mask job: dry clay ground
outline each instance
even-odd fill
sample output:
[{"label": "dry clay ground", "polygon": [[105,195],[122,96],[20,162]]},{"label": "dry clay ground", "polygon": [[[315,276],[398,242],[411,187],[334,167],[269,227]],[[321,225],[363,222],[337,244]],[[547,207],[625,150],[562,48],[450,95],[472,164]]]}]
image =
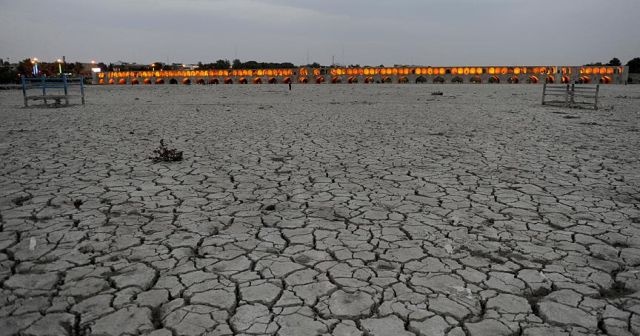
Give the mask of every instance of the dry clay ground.
[{"label": "dry clay ground", "polygon": [[[640,89],[630,86],[603,86],[603,110],[574,110],[540,106],[540,85],[354,85],[295,85],[290,93],[284,85],[89,87],[86,105],[55,109],[22,108],[20,91],[0,91],[0,335],[371,335],[472,335],[640,335]],[[184,153],[183,162],[153,163],[148,158],[161,139]],[[429,95],[434,90],[444,90],[444,96]]]}]

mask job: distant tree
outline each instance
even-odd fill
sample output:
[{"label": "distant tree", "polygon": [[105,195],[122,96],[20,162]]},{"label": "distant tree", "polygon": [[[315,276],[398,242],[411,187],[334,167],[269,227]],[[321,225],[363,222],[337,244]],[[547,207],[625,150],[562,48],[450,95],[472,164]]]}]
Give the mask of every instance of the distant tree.
[{"label": "distant tree", "polygon": [[[19,80],[19,75],[17,71],[13,70],[8,66],[3,66],[1,67],[0,68],[0,83],[4,84],[9,83],[17,83]],[[8,63],[4,63],[4,64],[8,65]]]},{"label": "distant tree", "polygon": [[629,67],[629,72],[632,73],[640,73],[640,57],[636,57],[629,61],[628,61],[626,65]]},{"label": "distant tree", "polygon": [[604,64],[601,62],[593,62],[595,63],[590,63],[584,65],[586,66],[601,66]]},{"label": "distant tree", "polygon": [[19,62],[17,67],[18,73],[24,76],[31,76],[32,74],[33,69],[33,65],[31,61],[32,60],[28,58]]},{"label": "distant tree", "polygon": [[618,66],[622,65],[621,61],[618,58],[614,57],[614,58],[610,60],[607,64],[607,65],[612,66]]},{"label": "distant tree", "polygon": [[238,59],[234,59],[232,63],[232,67],[235,69],[237,69],[241,68],[242,64],[242,62]]}]

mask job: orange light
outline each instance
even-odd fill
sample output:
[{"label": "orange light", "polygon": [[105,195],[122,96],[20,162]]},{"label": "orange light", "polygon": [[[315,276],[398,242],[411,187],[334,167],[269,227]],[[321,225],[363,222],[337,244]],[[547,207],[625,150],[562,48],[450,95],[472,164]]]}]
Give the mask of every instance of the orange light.
[{"label": "orange light", "polygon": [[490,75],[491,73],[491,75],[495,74],[495,69],[496,68],[490,67],[488,71]]}]

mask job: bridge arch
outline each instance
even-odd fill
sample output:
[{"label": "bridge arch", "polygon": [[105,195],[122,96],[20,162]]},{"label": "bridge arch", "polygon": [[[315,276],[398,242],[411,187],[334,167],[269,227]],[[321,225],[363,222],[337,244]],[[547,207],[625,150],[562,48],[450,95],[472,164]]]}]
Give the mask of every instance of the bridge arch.
[{"label": "bridge arch", "polygon": [[581,84],[589,84],[591,81],[591,77],[589,76],[583,76],[579,78],[578,82]]},{"label": "bridge arch", "polygon": [[357,83],[359,82],[357,77],[355,76],[350,77],[348,79],[348,83],[350,84]]},{"label": "bridge arch", "polygon": [[184,78],[182,82],[185,85],[191,85],[191,79],[187,78]]},{"label": "bridge arch", "polygon": [[539,81],[538,77],[534,75],[528,77],[527,82],[531,84],[537,84]]},{"label": "bridge arch", "polygon": [[233,84],[233,79],[229,77],[228,77],[224,79],[224,84]]},{"label": "bridge arch", "polygon": [[545,78],[545,82],[551,84],[555,83],[555,79],[554,77],[550,75]]},{"label": "bridge arch", "polygon": [[261,77],[257,77],[252,80],[253,84],[262,84],[262,79]]},{"label": "bridge arch", "polygon": [[488,81],[488,83],[495,84],[496,84],[500,83],[500,79],[496,76],[491,76]]},{"label": "bridge arch", "polygon": [[369,76],[364,79],[364,83],[369,84],[373,83],[375,82],[373,77],[371,76]]},{"label": "bridge arch", "polygon": [[456,76],[451,79],[452,84],[453,83],[462,84],[463,82],[463,78],[459,76]]},{"label": "bridge arch", "polygon": [[322,76],[317,76],[315,80],[316,84],[320,84],[324,82],[325,82],[325,78]]},{"label": "bridge arch", "polygon": [[149,78],[145,78],[143,81],[144,84],[148,85],[152,84],[151,80]]},{"label": "bridge arch", "polygon": [[165,84],[165,83],[164,79],[160,78],[156,80],[155,83],[156,84]]},{"label": "bridge arch", "polygon": [[386,76],[382,78],[382,83],[392,83],[392,81],[391,77],[387,76]]},{"label": "bridge arch", "polygon": [[122,78],[118,81],[119,86],[120,85],[122,85],[126,84],[126,79]]},{"label": "bridge arch", "polygon": [[201,78],[197,80],[196,83],[201,85],[205,85],[206,83],[205,79],[204,79]]},{"label": "bridge arch", "polygon": [[241,77],[238,82],[240,83],[238,84],[248,84],[248,80],[244,77]]},{"label": "bridge arch", "polygon": [[603,84],[610,84],[612,82],[612,78],[609,76],[603,76],[600,80],[599,82]]},{"label": "bridge arch", "polygon": [[423,76],[418,76],[415,81],[415,83],[420,84],[425,83],[427,82],[427,78]]},{"label": "bridge arch", "polygon": [[408,77],[404,76],[403,76],[399,78],[398,79],[398,83],[400,84],[404,84],[409,83],[409,81]]},{"label": "bridge arch", "polygon": [[482,79],[481,76],[477,75],[470,77],[470,83],[477,84],[478,84],[482,83]]},{"label": "bridge arch", "polygon": [[342,79],[338,76],[334,76],[333,78],[332,76],[331,83],[334,84],[342,83]]},{"label": "bridge arch", "polygon": [[215,85],[219,84],[219,79],[215,78],[209,80],[209,84],[215,84]]},{"label": "bridge arch", "polygon": [[286,77],[283,81],[284,84],[290,84],[292,81],[290,77]]},{"label": "bridge arch", "polygon": [[169,84],[178,84],[178,82],[175,78],[171,78],[169,81]]},{"label": "bridge arch", "polygon": [[136,78],[135,78],[131,81],[131,85],[137,85],[139,84],[139,80]]},{"label": "bridge arch", "polygon": [[512,76],[508,78],[507,82],[510,84],[518,84],[519,82],[519,78],[516,76]]},{"label": "bridge arch", "polygon": [[274,77],[272,77],[268,79],[268,83],[271,84],[277,84],[277,79]]},{"label": "bridge arch", "polygon": [[561,81],[561,83],[566,84],[568,84],[570,81],[570,77],[568,76],[562,76]]},{"label": "bridge arch", "polygon": [[112,77],[110,80],[109,78],[108,84],[115,84],[115,81]]},{"label": "bridge arch", "polygon": [[444,84],[445,82],[445,81],[444,77],[440,76],[437,76],[433,78],[433,83]]},{"label": "bridge arch", "polygon": [[308,78],[305,76],[301,76],[303,77],[299,77],[298,80],[299,83],[307,84],[308,82]]}]

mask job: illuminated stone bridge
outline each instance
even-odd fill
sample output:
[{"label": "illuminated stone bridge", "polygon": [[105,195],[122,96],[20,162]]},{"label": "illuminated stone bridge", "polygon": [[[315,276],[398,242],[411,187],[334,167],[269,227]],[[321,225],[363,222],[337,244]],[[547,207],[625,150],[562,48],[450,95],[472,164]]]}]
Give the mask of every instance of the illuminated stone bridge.
[{"label": "illuminated stone bridge", "polygon": [[309,83],[319,84],[328,83],[399,83],[509,83],[513,84],[522,83],[536,84],[541,83],[585,83],[624,84],[628,78],[628,67],[618,66],[462,66],[448,67],[416,66],[406,67],[366,67],[352,68],[338,67],[279,69],[182,70],[152,71],[124,71],[106,72],[94,74],[93,80],[94,84],[209,84],[268,84]]}]

